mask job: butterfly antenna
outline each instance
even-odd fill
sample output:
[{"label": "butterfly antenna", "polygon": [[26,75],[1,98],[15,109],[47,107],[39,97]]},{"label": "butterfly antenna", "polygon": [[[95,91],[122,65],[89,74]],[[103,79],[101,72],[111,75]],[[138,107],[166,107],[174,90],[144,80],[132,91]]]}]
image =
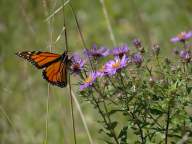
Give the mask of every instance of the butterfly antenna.
[{"label": "butterfly antenna", "polygon": [[[84,39],[83,34],[81,30],[80,25],[78,21],[78,19],[75,11],[72,5],[69,3],[69,8],[70,6],[73,16],[74,16],[78,31],[79,32],[82,43],[87,52],[89,51],[87,47]],[[89,62],[92,70],[94,71],[95,70],[91,61],[90,57],[88,55]]]},{"label": "butterfly antenna", "polygon": [[[69,86],[70,100],[71,114],[72,120],[73,134],[74,139],[74,143],[77,144],[76,136],[75,123],[74,113],[73,104],[72,90],[71,83],[70,75],[68,76],[69,80]],[[68,52],[68,45],[67,30],[65,17],[64,8],[63,9],[63,17],[64,23],[63,21],[64,25],[65,28],[64,31],[65,42],[66,52]],[[63,2],[64,4],[64,1]]]}]

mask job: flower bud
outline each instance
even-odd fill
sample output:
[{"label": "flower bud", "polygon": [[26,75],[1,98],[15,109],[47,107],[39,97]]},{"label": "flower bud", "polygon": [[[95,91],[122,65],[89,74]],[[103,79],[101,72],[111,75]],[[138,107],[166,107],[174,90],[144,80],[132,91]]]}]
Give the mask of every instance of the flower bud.
[{"label": "flower bud", "polygon": [[137,53],[133,54],[132,58],[132,62],[135,63],[135,64],[140,66],[143,61],[143,57],[140,53]]},{"label": "flower bud", "polygon": [[140,39],[135,38],[133,41],[133,45],[137,48],[138,48],[142,47]]},{"label": "flower bud", "polygon": [[158,56],[160,51],[160,46],[158,44],[154,44],[152,48],[154,55]]},{"label": "flower bud", "polygon": [[186,50],[181,50],[179,54],[180,58],[184,61],[182,62],[189,63],[191,59],[191,52]]}]

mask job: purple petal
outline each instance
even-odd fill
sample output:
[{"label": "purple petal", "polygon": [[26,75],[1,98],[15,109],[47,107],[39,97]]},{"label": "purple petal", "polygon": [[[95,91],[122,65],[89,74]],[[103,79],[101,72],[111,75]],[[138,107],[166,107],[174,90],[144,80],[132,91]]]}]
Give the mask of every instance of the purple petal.
[{"label": "purple petal", "polygon": [[175,43],[181,40],[177,37],[172,37],[174,38],[171,38],[170,42],[171,40],[171,42]]},{"label": "purple petal", "polygon": [[186,40],[192,37],[192,32],[188,32],[188,34],[187,32],[185,36],[184,36]]}]

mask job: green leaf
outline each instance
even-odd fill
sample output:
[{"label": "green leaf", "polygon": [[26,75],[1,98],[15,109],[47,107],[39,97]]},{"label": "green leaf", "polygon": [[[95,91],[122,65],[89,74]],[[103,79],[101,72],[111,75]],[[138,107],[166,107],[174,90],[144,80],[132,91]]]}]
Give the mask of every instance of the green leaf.
[{"label": "green leaf", "polygon": [[155,115],[159,115],[163,113],[161,110],[155,108],[151,108],[150,111],[151,113]]}]

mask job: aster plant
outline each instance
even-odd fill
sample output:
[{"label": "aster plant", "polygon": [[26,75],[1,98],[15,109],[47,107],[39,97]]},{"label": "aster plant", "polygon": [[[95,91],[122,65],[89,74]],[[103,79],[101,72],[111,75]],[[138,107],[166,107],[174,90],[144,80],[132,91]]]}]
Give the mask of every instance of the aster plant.
[{"label": "aster plant", "polygon": [[[101,126],[98,132],[105,135],[104,142],[108,144],[117,144],[140,143],[144,144],[155,143],[166,143],[164,144],[181,142],[188,143],[192,143],[192,118],[191,114],[192,102],[192,68],[191,49],[189,41],[192,36],[191,32],[182,33],[170,39],[173,43],[178,42],[183,44],[177,46],[177,59],[162,58],[160,52],[161,46],[155,43],[150,51],[146,52],[140,50],[144,48],[142,42],[138,39],[134,39],[132,48],[125,45],[121,45],[118,47],[108,49],[94,45],[93,48],[86,50],[87,61],[91,61],[87,63],[76,56],[73,57],[71,67],[72,71],[76,72],[80,77],[79,95],[87,102],[91,104],[93,109],[96,109],[99,115],[96,118]],[[103,57],[103,59],[98,59],[99,57]],[[88,66],[91,62],[92,66]]]}]

